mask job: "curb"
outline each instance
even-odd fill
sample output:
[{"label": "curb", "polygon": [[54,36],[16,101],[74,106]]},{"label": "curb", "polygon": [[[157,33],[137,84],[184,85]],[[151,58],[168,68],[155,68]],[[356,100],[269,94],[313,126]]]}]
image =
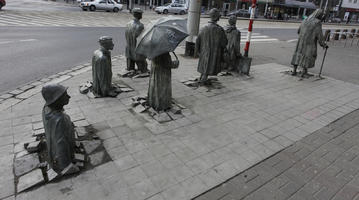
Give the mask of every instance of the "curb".
[{"label": "curb", "polygon": [[[23,86],[17,88],[11,91],[0,94],[0,111],[3,111],[31,97],[36,94],[41,92],[42,87],[46,84],[55,83],[59,83],[69,79],[83,73],[88,71],[92,69],[91,63],[84,63],[86,64],[79,65],[72,68],[64,71],[29,83]],[[112,60],[115,61],[119,59],[120,55],[112,56]]]}]

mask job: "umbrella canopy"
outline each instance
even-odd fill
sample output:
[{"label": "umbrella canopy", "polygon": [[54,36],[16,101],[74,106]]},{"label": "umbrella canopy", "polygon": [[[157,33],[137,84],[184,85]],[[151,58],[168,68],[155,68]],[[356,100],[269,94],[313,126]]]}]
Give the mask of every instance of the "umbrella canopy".
[{"label": "umbrella canopy", "polygon": [[173,52],[180,42],[184,40],[188,36],[187,31],[187,19],[176,17],[171,16],[167,17],[161,18],[153,22],[138,36],[137,41],[136,53],[145,56],[149,59],[153,59],[155,57],[167,52]]}]

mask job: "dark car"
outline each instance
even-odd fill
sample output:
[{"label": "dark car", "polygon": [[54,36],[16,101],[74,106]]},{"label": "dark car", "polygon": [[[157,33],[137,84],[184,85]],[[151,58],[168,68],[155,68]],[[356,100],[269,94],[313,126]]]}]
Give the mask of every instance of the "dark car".
[{"label": "dark car", "polygon": [[2,7],[6,5],[6,1],[4,0],[0,0],[0,11]]},{"label": "dark car", "polygon": [[238,9],[238,10],[231,12],[227,14],[228,16],[231,15],[236,15],[238,17],[244,17],[249,18],[250,16],[250,14],[248,10],[244,9]]}]

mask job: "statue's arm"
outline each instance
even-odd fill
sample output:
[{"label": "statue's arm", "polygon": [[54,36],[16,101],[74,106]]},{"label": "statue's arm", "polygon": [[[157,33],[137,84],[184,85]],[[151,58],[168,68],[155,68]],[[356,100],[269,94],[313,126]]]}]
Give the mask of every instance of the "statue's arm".
[{"label": "statue's arm", "polygon": [[242,55],[240,53],[240,47],[241,37],[241,33],[242,32],[238,31],[237,41],[237,45],[235,47],[237,51],[237,56],[238,56]]},{"label": "statue's arm", "polygon": [[136,36],[135,34],[136,38],[141,34],[144,29],[144,25],[142,24],[141,23],[136,31]]},{"label": "statue's arm", "polygon": [[316,29],[316,33],[318,42],[320,45],[321,46],[324,48],[328,47],[327,46],[325,42],[322,29],[322,25],[320,24],[319,23]]},{"label": "statue's arm", "polygon": [[201,44],[201,33],[197,36],[195,44],[195,53],[194,51],[195,56],[199,56],[200,52]]}]

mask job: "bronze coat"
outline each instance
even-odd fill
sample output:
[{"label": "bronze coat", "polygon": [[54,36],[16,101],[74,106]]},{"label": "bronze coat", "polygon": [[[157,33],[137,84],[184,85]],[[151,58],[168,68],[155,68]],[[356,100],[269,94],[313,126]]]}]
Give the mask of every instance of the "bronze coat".
[{"label": "bronze coat", "polygon": [[93,84],[92,89],[93,87],[93,93],[97,96],[102,96],[100,97],[106,96],[108,95],[112,88],[111,81],[112,83],[112,70],[111,55],[110,51],[109,51],[102,48],[100,49],[95,51],[92,60],[92,68]]},{"label": "bronze coat", "polygon": [[317,57],[317,44],[318,42],[321,46],[325,46],[324,39],[322,31],[322,24],[320,20],[316,17],[314,12],[312,16],[303,21],[298,30],[299,37],[294,54],[292,58],[291,65],[297,65],[304,68],[313,68],[315,65],[315,61]]},{"label": "bronze coat", "polygon": [[225,32],[222,27],[211,21],[207,25],[202,28],[197,38],[196,43],[196,53],[199,54],[199,58],[198,67],[197,71],[202,74],[209,75],[217,75],[221,70],[221,64],[223,61],[223,53],[228,41]]}]

